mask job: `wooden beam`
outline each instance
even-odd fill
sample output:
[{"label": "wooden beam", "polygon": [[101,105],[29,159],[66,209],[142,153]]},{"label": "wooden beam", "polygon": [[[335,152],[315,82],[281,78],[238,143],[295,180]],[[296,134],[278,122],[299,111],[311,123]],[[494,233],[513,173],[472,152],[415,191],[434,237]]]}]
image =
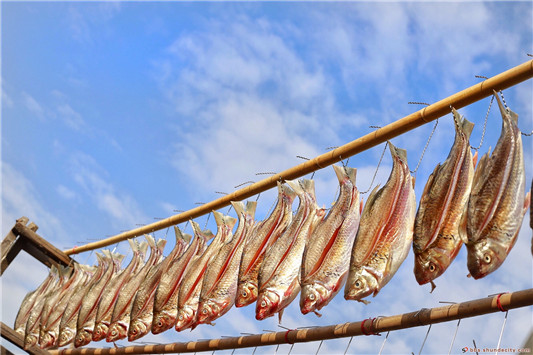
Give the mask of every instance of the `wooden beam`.
[{"label": "wooden beam", "polygon": [[143,346],[132,346],[113,348],[92,348],[64,349],[51,351],[53,355],[97,354],[101,355],[114,354],[152,354],[185,353],[256,347],[290,343],[308,342],[355,336],[378,334],[384,332],[421,326],[477,316],[507,310],[533,305],[533,289],[529,289],[440,307],[421,310],[403,314],[385,317],[380,317],[356,322],[311,328],[245,336],[224,338],[182,343],[177,343]]},{"label": "wooden beam", "polygon": [[6,269],[7,269],[10,264],[16,257],[23,248],[24,244],[24,241],[20,238],[19,238],[6,249],[8,250],[3,250],[2,253],[0,275],[1,277]]},{"label": "wooden beam", "polygon": [[[11,328],[2,322],[0,322],[0,332],[2,337],[8,341],[21,349],[25,348],[24,347],[24,339],[17,333]],[[42,355],[49,354],[49,352],[41,349],[37,347],[33,347],[25,351],[31,354]]]},{"label": "wooden beam", "polygon": [[92,243],[66,250],[65,254],[69,255],[100,248],[175,225],[220,209],[229,205],[231,201],[240,201],[275,187],[278,181],[296,179],[364,151],[402,134],[450,113],[450,106],[459,109],[480,100],[493,94],[493,90],[503,90],[533,77],[533,59],[481,82],[424,108],[375,131],[344,145],[310,160],[205,204],[187,211],[129,231]]}]

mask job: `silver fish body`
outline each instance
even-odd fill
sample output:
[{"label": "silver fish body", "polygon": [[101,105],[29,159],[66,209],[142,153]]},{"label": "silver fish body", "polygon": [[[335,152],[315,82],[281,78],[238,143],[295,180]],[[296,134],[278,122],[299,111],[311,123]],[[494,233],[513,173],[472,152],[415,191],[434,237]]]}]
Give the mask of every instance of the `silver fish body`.
[{"label": "silver fish body", "polygon": [[231,202],[239,218],[239,223],[233,238],[222,246],[212,261],[208,264],[201,290],[198,308],[198,324],[206,323],[210,324],[216,319],[227,313],[234,304],[237,291],[237,287],[239,268],[244,247],[246,240],[249,235],[254,223],[254,216],[257,202],[248,202],[246,206],[241,202]]},{"label": "silver fish body", "polygon": [[393,160],[393,166],[391,174],[386,184],[381,189],[375,188],[370,195],[362,212],[359,229],[353,246],[348,277],[345,289],[345,300],[357,300],[365,303],[369,302],[362,299],[372,294],[375,296],[391,279],[408,254],[412,241],[416,204],[414,189],[414,178],[411,177],[407,161],[407,151],[394,147],[389,141],[389,145]]},{"label": "silver fish body", "polygon": [[318,208],[315,197],[313,180],[301,180],[299,181],[286,181],[299,196],[300,203],[296,213],[291,223],[287,229],[270,248],[266,254],[259,272],[259,288],[256,306],[256,320],[262,320],[277,313],[281,322],[283,310],[294,300],[300,291],[299,276],[305,247],[314,227],[317,223],[316,216]]},{"label": "silver fish body", "polygon": [[266,251],[284,232],[292,221],[292,204],[296,195],[289,187],[278,182],[278,201],[273,211],[268,218],[261,222],[255,224],[250,236],[245,244],[239,270],[238,286],[235,304],[236,307],[243,307],[256,301],[258,293],[258,274]]},{"label": "silver fish body", "polygon": [[[225,216],[218,212],[213,212],[217,225],[217,234],[209,246],[191,262],[191,266],[184,277],[179,292],[177,311],[178,314],[175,326],[176,331],[181,331],[188,328],[194,328],[197,324],[197,314],[204,277],[208,266],[211,262],[222,245],[233,236],[231,231],[237,220],[229,216]],[[192,224],[196,234],[199,230],[199,226]]]},{"label": "silver fish body", "polygon": [[452,108],[455,122],[455,140],[447,159],[436,167],[430,176],[422,194],[418,211],[415,220],[413,240],[413,250],[415,255],[414,272],[417,282],[421,285],[430,282],[434,288],[433,280],[442,275],[457,255],[463,243],[459,234],[462,217],[467,205],[473,181],[475,160],[478,156],[472,157],[469,140],[474,124],[463,118]]},{"label": "silver fish body", "polygon": [[334,166],[335,172],[338,178],[340,186],[340,193],[336,202],[325,219],[318,224],[311,237],[304,253],[301,272],[301,285],[302,289],[300,301],[301,312],[305,314],[319,310],[330,302],[344,285],[349,270],[351,251],[359,226],[361,205],[358,191],[355,184],[356,176],[356,169]]},{"label": "silver fish body", "polygon": [[471,275],[476,279],[481,278],[494,271],[503,263],[515,243],[526,211],[530,203],[530,193],[525,194],[525,176],[524,161],[521,134],[517,125],[518,115],[504,107],[495,92],[502,118],[502,129],[500,137],[491,156],[487,153],[481,158],[474,175],[473,185],[464,220],[465,235],[464,239],[467,249],[467,265]]}]

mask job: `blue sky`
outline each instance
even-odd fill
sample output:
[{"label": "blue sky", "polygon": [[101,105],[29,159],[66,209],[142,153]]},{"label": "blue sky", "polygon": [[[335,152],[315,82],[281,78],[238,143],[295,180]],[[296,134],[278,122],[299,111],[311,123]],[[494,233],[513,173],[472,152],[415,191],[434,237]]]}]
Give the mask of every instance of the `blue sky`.
[{"label": "blue sky", "polygon": [[[258,172],[278,172],[302,162],[297,155],[311,158],[372,131],[369,125],[385,125],[421,108],[408,101],[434,102],[481,81],[475,75],[492,76],[528,60],[533,50],[532,2],[365,3],[361,2],[315,3],[208,3],[148,2],[44,3],[2,2],[2,235],[6,234],[17,218],[25,214],[40,227],[39,233],[63,250],[127,230],[221,196],[214,191],[231,192],[242,182],[259,179]],[[324,309],[322,318],[301,315],[296,302],[285,311],[283,326],[292,327],[333,324],[439,306],[439,301],[464,301],[504,291],[513,291],[532,287],[531,232],[527,215],[518,242],[501,269],[481,280],[466,279],[466,253],[464,248],[448,271],[437,280],[435,293],[417,285],[412,272],[412,252],[391,282],[368,306],[338,298]],[[256,322],[251,308],[230,310],[214,327],[205,326],[186,333],[169,332],[140,339],[160,343],[236,335],[241,331],[279,330],[274,319]],[[12,324],[22,297],[46,276],[46,268],[22,254],[2,278],[2,321]],[[434,166],[446,158],[453,139],[453,123],[450,114],[441,119],[416,175],[417,200]],[[480,346],[495,347],[503,319],[503,313],[462,321],[453,351],[475,342]],[[504,92],[508,105],[519,114],[519,127],[525,132],[532,131],[532,81],[527,81]],[[510,311],[502,342],[507,347],[521,347],[531,328],[532,308]],[[391,333],[382,353],[419,352],[427,327]],[[407,149],[410,168],[414,170],[432,128],[432,123],[393,140],[395,145]],[[379,146],[350,159],[349,165],[358,168],[357,185],[361,191],[367,190],[383,148]],[[433,326],[423,351],[429,353],[447,353],[456,322]],[[336,199],[337,181],[330,166],[314,174],[318,203],[328,205]],[[485,99],[459,111],[476,124],[470,143],[476,147],[481,139],[483,122],[490,100]],[[497,109],[492,109],[480,154],[496,144],[502,123]],[[377,353],[384,337],[354,338],[350,352]],[[263,220],[275,200],[275,190],[260,195],[256,219]],[[324,342],[319,353],[343,353],[349,339]],[[527,182],[531,182],[532,138],[523,137]],[[378,171],[376,183],[385,183],[392,165],[387,152]],[[315,352],[319,343],[294,345],[293,353]],[[86,253],[75,257],[79,262],[94,263],[94,255]],[[124,242],[116,248],[126,254],[129,245]],[[155,233],[155,237],[166,237],[166,230]],[[276,350],[272,347],[257,350],[266,353]],[[205,225],[206,215],[196,221]],[[173,245],[170,234],[167,252]],[[212,218],[207,224],[215,230]]]}]

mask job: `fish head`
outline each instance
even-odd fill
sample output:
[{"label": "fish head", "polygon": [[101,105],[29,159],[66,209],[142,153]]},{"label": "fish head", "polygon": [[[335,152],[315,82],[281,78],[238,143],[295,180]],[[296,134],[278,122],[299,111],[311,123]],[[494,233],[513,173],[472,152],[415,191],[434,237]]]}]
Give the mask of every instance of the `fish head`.
[{"label": "fish head", "polygon": [[57,337],[56,337],[54,332],[46,332],[40,339],[40,345],[41,349],[47,349],[56,345]]},{"label": "fish head", "polygon": [[163,332],[171,328],[175,325],[176,321],[176,317],[177,309],[175,309],[176,312],[169,312],[165,310],[160,312],[154,313],[154,316],[151,330],[153,334],[158,334]]},{"label": "fish head", "polygon": [[106,342],[114,342],[127,337],[128,333],[127,328],[128,330],[128,326],[126,323],[120,322],[114,322],[109,328],[109,330],[106,338]]},{"label": "fish head", "polygon": [[267,290],[258,295],[256,306],[256,320],[262,320],[269,317],[273,316],[277,312],[280,301],[280,297],[277,293],[270,290]]},{"label": "fish head", "polygon": [[252,282],[246,282],[239,285],[237,292],[237,296],[235,302],[236,307],[243,307],[248,305],[252,303],[257,300],[258,294],[258,289],[257,285]]},{"label": "fish head", "polygon": [[302,314],[306,314],[322,308],[328,300],[331,293],[327,288],[322,285],[315,283],[311,284],[307,284],[302,287],[300,302],[300,306]]},{"label": "fish head", "polygon": [[379,285],[377,280],[375,276],[366,270],[362,268],[356,270],[353,274],[349,276],[351,282],[348,282],[345,289],[345,300],[355,300],[359,301],[364,298],[372,294],[376,294],[379,290]]},{"label": "fish head", "polygon": [[92,340],[92,331],[91,331],[87,329],[83,329],[83,330],[77,332],[74,342],[75,347],[80,347],[89,344]]},{"label": "fish head", "polygon": [[197,322],[198,324],[202,324],[209,323],[217,317],[220,311],[220,307],[214,302],[213,302],[209,300],[208,301],[200,303],[198,310]]},{"label": "fish head", "polygon": [[75,331],[70,328],[66,328],[61,330],[58,339],[58,346],[61,347],[65,346],[71,343],[75,337]]},{"label": "fish head", "polygon": [[148,333],[150,329],[149,325],[151,325],[151,323],[146,323],[144,322],[140,319],[134,319],[136,320],[132,320],[131,324],[128,330],[128,339],[130,342],[138,339],[142,337]]},{"label": "fish head", "polygon": [[475,279],[479,279],[484,277],[494,271],[502,264],[506,257],[506,248],[495,243],[492,243],[486,239],[482,239],[479,243],[475,243],[471,245],[467,245],[468,252],[467,255],[467,266],[471,276]]},{"label": "fish head", "polygon": [[24,340],[24,350],[27,350],[32,347],[37,345],[38,341],[38,336],[35,334],[26,334]]},{"label": "fish head", "polygon": [[444,273],[446,266],[450,264],[450,258],[442,253],[440,253],[435,249],[429,249],[420,253],[422,254],[415,255],[414,271],[415,277],[419,285],[423,285],[434,280]]},{"label": "fish head", "polygon": [[196,315],[196,310],[193,308],[188,306],[184,306],[178,310],[178,316],[177,321],[175,327],[176,331],[181,331],[189,328],[195,323],[197,318]]},{"label": "fish head", "polygon": [[109,330],[109,326],[110,325],[105,322],[99,322],[95,327],[92,336],[92,340],[95,341],[99,341],[106,338],[107,335]]}]

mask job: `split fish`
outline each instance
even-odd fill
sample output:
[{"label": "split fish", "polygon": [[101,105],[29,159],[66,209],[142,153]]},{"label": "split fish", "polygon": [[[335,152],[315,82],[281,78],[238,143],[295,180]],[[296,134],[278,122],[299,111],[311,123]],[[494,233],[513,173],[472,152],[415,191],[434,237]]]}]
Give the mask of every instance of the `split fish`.
[{"label": "split fish", "polygon": [[15,332],[24,337],[25,333],[25,329],[27,321],[32,309],[36,302],[44,296],[48,291],[53,284],[54,286],[54,280],[57,276],[57,270],[55,266],[52,266],[49,273],[45,279],[35,290],[28,293],[23,300],[20,307],[15,320],[14,327]]},{"label": "split fish", "polygon": [[494,271],[503,263],[515,243],[525,214],[530,204],[530,192],[525,195],[525,173],[521,134],[517,125],[518,115],[503,106],[496,92],[494,92],[499,106],[502,118],[502,131],[493,153],[488,152],[481,158],[475,172],[471,194],[468,202],[467,213],[463,216],[465,232],[463,236],[467,249],[467,265],[471,275],[476,279],[482,278]]},{"label": "split fish", "polygon": [[190,236],[187,234],[182,234],[178,228],[175,228],[176,236],[176,245],[165,259],[150,269],[146,277],[142,282],[136,294],[132,305],[130,317],[130,324],[128,328],[128,340],[133,341],[138,339],[150,332],[152,326],[154,302],[155,294],[162,275],[176,259],[181,257],[184,252],[190,247]]},{"label": "split fish", "polygon": [[124,257],[123,255],[117,254],[113,254],[108,250],[104,250],[103,252],[108,254],[108,258],[112,261],[100,279],[94,283],[88,292],[83,298],[77,321],[77,330],[74,342],[75,347],[79,347],[87,344],[92,341],[92,334],[94,330],[98,305],[101,300],[107,284],[109,283],[113,276],[117,274],[120,270],[120,265]]},{"label": "split fish", "polygon": [[214,258],[212,262],[208,264],[201,290],[198,309],[198,318],[197,323],[201,324],[205,323],[210,324],[216,319],[228,312],[234,304],[237,291],[238,273],[244,245],[253,227],[255,211],[257,203],[250,201],[245,206],[243,202],[231,202],[238,216],[239,223],[233,238],[222,246]]},{"label": "split fish", "polygon": [[95,284],[102,276],[109,266],[111,262],[107,254],[102,254],[96,253],[98,264],[93,274],[82,283],[80,283],[68,298],[68,303],[61,318],[58,339],[58,346],[61,347],[70,344],[74,339],[76,335],[76,331],[78,315],[83,301],[84,296],[88,293],[93,284]]},{"label": "split fish", "polygon": [[457,255],[463,243],[459,233],[459,229],[462,216],[466,209],[473,181],[475,163],[477,159],[477,153],[472,157],[469,140],[474,124],[461,117],[457,111],[452,108],[455,126],[455,141],[446,160],[437,166],[429,177],[421,197],[418,211],[415,220],[413,240],[414,261],[414,272],[417,282],[421,285],[431,282],[432,292],[435,287],[433,280],[442,275]]},{"label": "split fish", "polygon": [[51,297],[43,309],[43,315],[40,322],[40,333],[39,344],[42,349],[47,349],[53,347],[57,347],[60,327],[60,322],[63,314],[68,304],[69,296],[74,292],[75,292],[79,284],[83,284],[92,274],[94,272],[94,268],[88,266],[75,263],[73,267],[73,271],[68,281],[58,293],[52,299]]},{"label": "split fish", "polygon": [[49,300],[54,298],[61,290],[66,282],[67,282],[72,271],[73,268],[60,266],[57,273],[58,273],[57,277],[47,293],[42,296],[36,303],[32,309],[28,318],[25,329],[24,348],[26,350],[38,344],[40,333],[40,328],[41,318],[44,314],[45,306],[50,303]]},{"label": "split fish", "polygon": [[153,313],[153,318],[151,332],[154,334],[158,334],[173,327],[176,323],[178,312],[178,296],[180,292],[180,287],[188,270],[192,267],[194,258],[197,253],[202,250],[207,240],[200,238],[195,238],[185,253],[181,257],[176,259],[169,267],[167,271],[162,274],[160,282],[155,295]]},{"label": "split fish", "polygon": [[304,253],[301,271],[301,285],[302,289],[300,301],[301,312],[305,314],[312,312],[320,316],[317,311],[328,304],[345,284],[348,273],[352,247],[358,230],[362,205],[359,198],[359,192],[355,184],[356,176],[356,168],[333,166],[340,185],[339,197],[327,216],[322,222],[318,224],[311,237]]},{"label": "split fish", "polygon": [[273,211],[267,219],[255,225],[244,247],[239,273],[237,294],[235,303],[236,307],[243,307],[256,301],[258,293],[258,277],[259,269],[263,260],[265,252],[279,237],[285,231],[292,220],[292,203],[297,195],[288,187],[278,182],[278,201]]},{"label": "split fish", "polygon": [[[262,320],[278,313],[280,323],[284,308],[288,306],[300,292],[299,276],[305,247],[314,227],[317,223],[316,219],[318,207],[315,201],[314,180],[301,180],[299,181],[286,181],[299,197],[299,205],[297,211],[288,228],[276,241],[266,253],[259,272],[259,285],[256,309],[256,320]],[[321,209],[320,217],[324,218],[324,213]]]},{"label": "split fish", "polygon": [[[217,226],[217,233],[210,245],[206,248],[204,252],[198,254],[191,262],[191,266],[184,277],[179,292],[179,296],[177,300],[177,308],[178,316],[175,328],[178,332],[188,328],[192,328],[196,327],[198,306],[203,283],[204,276],[208,266],[211,262],[222,245],[233,236],[231,231],[236,222],[235,218],[229,216],[225,216],[215,210],[213,213]],[[199,232],[199,226],[193,223],[193,229],[195,230],[195,234]]]},{"label": "split fish", "polygon": [[105,288],[96,313],[95,326],[92,335],[92,341],[99,341],[107,337],[113,310],[122,288],[133,276],[138,268],[142,265],[147,249],[148,244],[144,241],[139,245],[135,240],[128,239],[133,255],[130,262],[127,267],[115,275],[106,286]]},{"label": "split fish", "polygon": [[414,179],[411,175],[407,163],[407,154],[405,150],[397,148],[388,142],[392,157],[393,165],[392,171],[386,184],[380,190],[378,185],[371,193],[365,205],[361,216],[360,225],[352,250],[349,273],[345,289],[345,300],[357,300],[365,303],[369,302],[362,299],[372,294],[375,296],[391,279],[408,254],[412,242],[416,203],[414,189]]},{"label": "split fish", "polygon": [[139,271],[135,273],[131,279],[124,285],[115,304],[111,319],[108,333],[106,339],[107,342],[113,342],[127,337],[127,333],[130,322],[130,317],[133,300],[142,282],[147,276],[148,272],[162,259],[164,246],[166,245],[166,239],[161,239],[156,242],[152,236],[146,235],[147,242],[150,247],[150,254],[149,258]]}]

